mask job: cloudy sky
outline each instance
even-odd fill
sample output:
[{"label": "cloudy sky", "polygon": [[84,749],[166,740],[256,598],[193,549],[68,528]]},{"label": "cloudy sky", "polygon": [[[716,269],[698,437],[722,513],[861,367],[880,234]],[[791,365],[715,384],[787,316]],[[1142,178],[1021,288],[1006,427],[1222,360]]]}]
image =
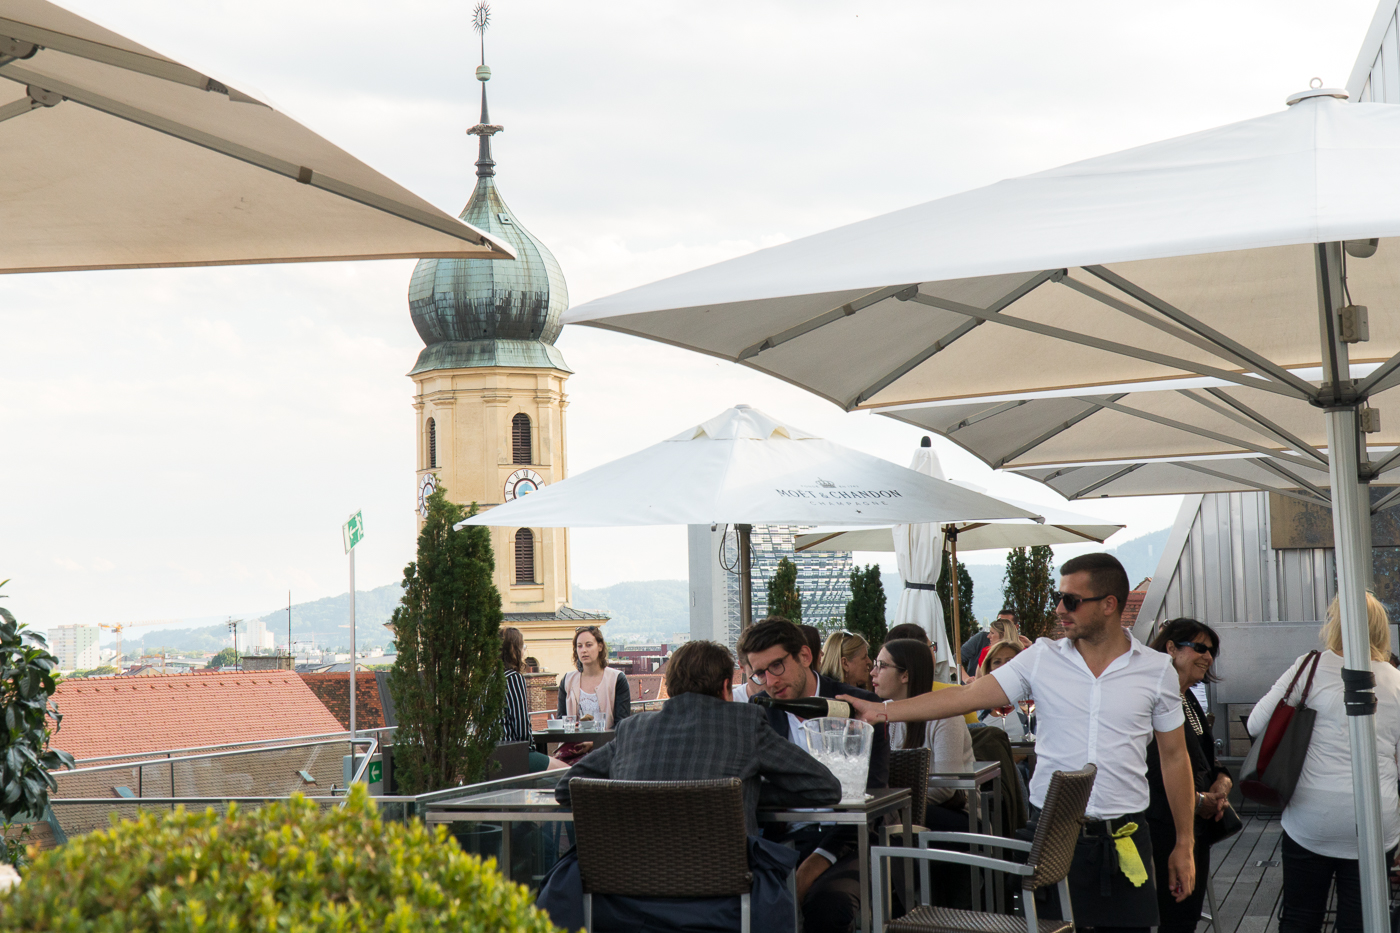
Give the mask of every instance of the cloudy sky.
[{"label": "cloudy sky", "polygon": [[[1376,0],[1333,0],[1325,9],[1301,0],[1127,4],[1119,2],[829,2],[825,0],[583,3],[560,0],[496,0],[487,43],[493,121],[507,126],[495,145],[500,188],[514,210],[560,259],[576,303],[755,249],[1018,174],[1282,109],[1284,98],[1318,75],[1329,85],[1345,84]],[[362,508],[368,534],[357,559],[360,588],[396,581],[413,550],[414,463],[410,368],[421,346],[405,306],[411,262],[0,276],[0,572],[12,611],[35,626],[243,614],[346,590],[340,524]],[[74,9],[163,53],[251,90],[442,208],[457,214],[472,190],[478,53],[468,2],[437,0],[106,0]],[[851,414],[740,366],[600,331],[569,327],[558,342],[571,366],[568,442],[575,472],[649,445],[740,401],[870,453],[906,463],[920,433],[881,417]],[[574,533],[574,582],[586,586],[686,575],[683,528]],[[997,476],[950,445],[940,445],[948,473],[1003,493],[1052,503],[1055,495],[1025,480]],[[1128,524],[1127,538],[1171,524],[1174,497],[1075,506]]]}]

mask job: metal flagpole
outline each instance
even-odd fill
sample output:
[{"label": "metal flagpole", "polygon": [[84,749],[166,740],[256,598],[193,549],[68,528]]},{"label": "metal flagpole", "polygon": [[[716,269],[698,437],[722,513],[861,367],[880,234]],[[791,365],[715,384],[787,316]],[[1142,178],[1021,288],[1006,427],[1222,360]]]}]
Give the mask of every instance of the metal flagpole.
[{"label": "metal flagpole", "polygon": [[1390,928],[1382,830],[1374,715],[1376,707],[1367,614],[1365,580],[1372,555],[1363,550],[1364,538],[1360,523],[1364,510],[1369,521],[1370,502],[1361,498],[1359,451],[1363,437],[1358,427],[1358,410],[1365,401],[1356,397],[1350,375],[1348,345],[1341,340],[1341,313],[1346,303],[1342,275],[1342,244],[1333,242],[1315,246],[1322,346],[1324,407],[1327,432],[1339,608],[1344,651],[1343,668],[1344,699],[1348,720],[1356,823],[1358,830],[1359,869],[1364,930],[1368,933],[1388,933]]},{"label": "metal flagpole", "polygon": [[355,590],[354,551],[352,547],[349,556],[349,608],[350,642],[349,712],[349,729],[351,734],[352,752],[356,734],[356,649]]}]

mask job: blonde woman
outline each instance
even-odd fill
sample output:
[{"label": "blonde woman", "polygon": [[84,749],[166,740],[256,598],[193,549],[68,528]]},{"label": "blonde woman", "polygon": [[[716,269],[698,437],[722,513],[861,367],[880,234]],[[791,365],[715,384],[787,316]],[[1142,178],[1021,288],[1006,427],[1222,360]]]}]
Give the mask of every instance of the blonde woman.
[{"label": "blonde woman", "polygon": [[[1028,716],[1014,704],[982,711],[979,716],[979,721],[988,726],[1003,729],[1011,739],[1021,739],[1030,731]],[[1007,639],[1003,634],[1003,639],[990,645],[984,652],[978,668],[978,677],[987,676],[1017,655],[1023,650],[1017,638]]]},{"label": "blonde woman", "polygon": [[822,650],[822,659],[818,672],[829,679],[865,690],[871,690],[870,676],[872,667],[868,643],[860,636],[843,630],[832,633],[828,638]]},{"label": "blonde woman", "polygon": [[[1337,896],[1336,932],[1359,933],[1362,929],[1357,843],[1348,724],[1343,702],[1342,665],[1343,647],[1338,603],[1335,598],[1328,610],[1328,620],[1321,630],[1322,649],[1306,705],[1317,713],[1305,761],[1294,792],[1282,814],[1283,900],[1279,926],[1280,933],[1315,933],[1321,929],[1329,891],[1335,877]],[[1371,663],[1378,708],[1374,717],[1380,781],[1382,839],[1390,862],[1400,841],[1400,794],[1396,794],[1400,771],[1400,672],[1388,663],[1392,645],[1386,611],[1373,594],[1366,594]],[[1294,663],[1255,706],[1247,722],[1250,735],[1261,735],[1298,669],[1307,659],[1306,655]]]}]

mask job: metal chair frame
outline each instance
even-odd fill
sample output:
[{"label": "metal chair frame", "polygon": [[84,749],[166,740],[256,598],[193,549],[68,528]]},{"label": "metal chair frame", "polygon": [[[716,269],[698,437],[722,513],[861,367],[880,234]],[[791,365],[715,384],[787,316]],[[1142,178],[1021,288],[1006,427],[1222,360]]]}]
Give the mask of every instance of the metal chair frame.
[{"label": "metal chair frame", "polygon": [[[1028,841],[983,834],[948,832],[924,832],[918,834],[919,848],[889,847],[871,847],[872,915],[875,933],[884,933],[885,925],[883,897],[884,887],[884,860],[891,857],[913,859],[919,862],[921,889],[920,903],[928,906],[931,881],[929,863],[934,861],[969,865],[1026,878],[1034,874],[1035,867],[1022,863],[963,852],[926,848],[930,842],[961,843],[988,849],[1010,849],[1030,853],[1033,844]],[[1022,897],[1028,933],[1038,933],[1038,919],[1034,897]],[[1067,922],[1074,923],[1067,878],[1056,883]]]}]

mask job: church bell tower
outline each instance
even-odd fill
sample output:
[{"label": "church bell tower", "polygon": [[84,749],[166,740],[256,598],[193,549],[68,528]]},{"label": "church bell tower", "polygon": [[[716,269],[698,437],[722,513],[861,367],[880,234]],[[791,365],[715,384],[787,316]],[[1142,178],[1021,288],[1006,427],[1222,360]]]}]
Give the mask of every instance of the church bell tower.
[{"label": "church bell tower", "polygon": [[[486,91],[491,72],[484,62],[484,33],[490,11],[478,5],[474,25],[483,35],[483,58],[475,74],[481,85],[481,121],[466,132],[479,138],[476,187],[459,218],[512,244],[516,260],[421,259],[409,286],[409,306],[414,326],[426,345],[409,374],[416,388],[417,466],[421,528],[423,500],[434,485],[445,485],[450,500],[487,509],[566,477],[565,384],[571,372],[555,345],[568,301],[565,279],[551,251],[525,228],[504,201],[497,186],[491,141],[504,127],[490,123]],[[568,534],[564,528],[492,528],[496,582],[507,624],[523,631],[527,655],[537,658],[542,670],[558,673],[572,669],[571,642],[578,625],[606,623],[606,617],[570,609]]]}]

